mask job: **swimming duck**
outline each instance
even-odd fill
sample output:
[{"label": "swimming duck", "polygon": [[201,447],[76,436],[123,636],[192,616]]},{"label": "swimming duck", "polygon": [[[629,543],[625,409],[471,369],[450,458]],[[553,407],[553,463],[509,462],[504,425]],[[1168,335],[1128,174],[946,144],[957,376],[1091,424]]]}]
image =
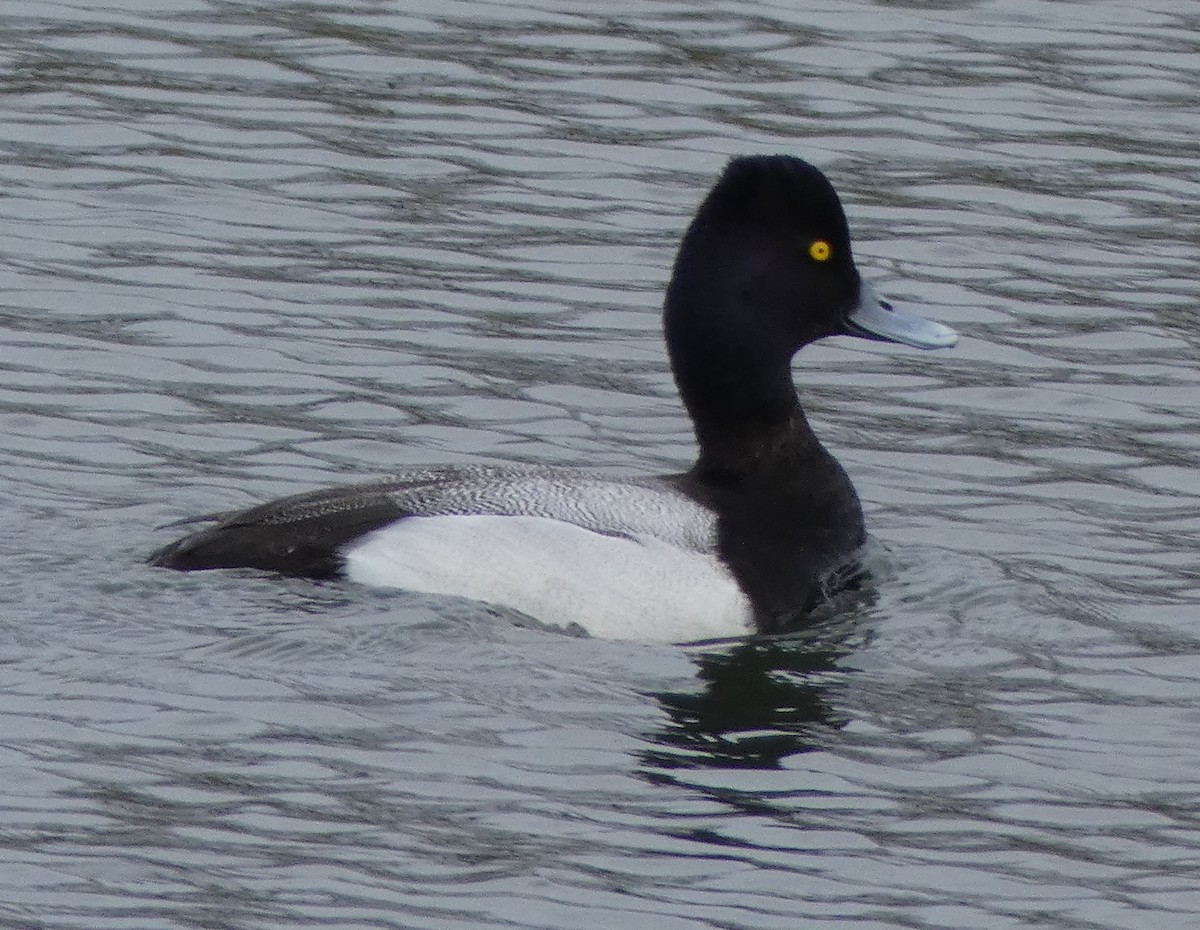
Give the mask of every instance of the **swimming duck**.
[{"label": "swimming duck", "polygon": [[953,330],[891,306],[861,279],[853,259],[848,224],[838,196],[823,172],[797,157],[776,155],[732,159],[702,203],[682,239],[665,297],[664,334],[674,379],[695,431],[699,455],[690,469],[680,474],[622,479],[583,469],[527,465],[467,465],[413,468],[363,483],[294,495],[242,511],[200,519],[215,522],[153,553],[151,564],[182,570],[246,567],[312,578],[342,577],[368,585],[464,597],[521,613],[547,624],[580,628],[593,635],[644,640],[691,641],[782,631],[797,624],[825,595],[829,581],[853,563],[866,539],[859,497],[844,469],[816,438],[799,403],[789,363],[799,348],[827,336],[848,335],[930,349],[955,345]]}]

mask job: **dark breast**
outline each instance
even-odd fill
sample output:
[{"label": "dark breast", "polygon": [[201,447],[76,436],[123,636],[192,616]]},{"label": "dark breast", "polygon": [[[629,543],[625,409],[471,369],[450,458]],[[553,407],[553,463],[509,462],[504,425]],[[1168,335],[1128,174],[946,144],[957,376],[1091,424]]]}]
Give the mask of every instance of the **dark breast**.
[{"label": "dark breast", "polygon": [[694,471],[682,479],[682,489],[717,513],[717,551],[751,601],[761,633],[780,632],[792,627],[828,595],[830,580],[853,562],[866,540],[861,504],[853,485],[839,463],[818,445],[799,458],[769,466],[760,472],[733,476],[707,475]]}]

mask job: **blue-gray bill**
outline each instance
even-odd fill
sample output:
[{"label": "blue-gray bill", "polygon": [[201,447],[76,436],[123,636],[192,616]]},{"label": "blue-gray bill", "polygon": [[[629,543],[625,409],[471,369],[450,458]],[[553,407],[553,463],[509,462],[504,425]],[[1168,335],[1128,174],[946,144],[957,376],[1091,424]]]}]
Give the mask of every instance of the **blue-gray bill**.
[{"label": "blue-gray bill", "polygon": [[934,349],[951,347],[957,343],[958,337],[953,329],[909,312],[898,309],[878,296],[873,287],[864,281],[861,285],[859,303],[846,318],[847,330],[850,334],[878,340],[895,342],[923,349]]}]

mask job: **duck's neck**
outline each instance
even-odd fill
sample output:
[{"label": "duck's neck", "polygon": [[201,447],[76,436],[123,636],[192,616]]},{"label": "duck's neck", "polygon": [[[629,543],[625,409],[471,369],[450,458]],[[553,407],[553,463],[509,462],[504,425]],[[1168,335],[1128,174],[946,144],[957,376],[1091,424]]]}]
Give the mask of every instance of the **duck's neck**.
[{"label": "duck's neck", "polygon": [[781,471],[795,474],[798,467],[816,457],[828,456],[810,427],[799,402],[791,376],[790,357],[780,352],[775,358],[737,358],[735,346],[723,346],[720,359],[672,358],[674,374],[680,395],[692,419],[700,453],[693,473],[706,480],[722,484],[738,483]]}]

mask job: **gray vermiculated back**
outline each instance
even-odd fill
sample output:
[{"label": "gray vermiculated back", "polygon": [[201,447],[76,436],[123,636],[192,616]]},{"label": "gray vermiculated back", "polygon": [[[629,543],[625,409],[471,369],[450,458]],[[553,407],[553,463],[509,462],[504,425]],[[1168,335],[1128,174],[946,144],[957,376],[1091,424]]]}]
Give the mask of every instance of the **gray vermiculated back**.
[{"label": "gray vermiculated back", "polygon": [[618,479],[585,470],[531,465],[481,466],[442,466],[402,472],[372,482],[286,499],[275,509],[260,513],[262,522],[280,524],[353,509],[355,501],[374,494],[385,494],[407,516],[503,515],[540,517],[559,520],[601,533],[631,536],[651,536],[692,551],[711,551],[716,545],[716,523],[714,515],[674,487],[667,478]]}]

